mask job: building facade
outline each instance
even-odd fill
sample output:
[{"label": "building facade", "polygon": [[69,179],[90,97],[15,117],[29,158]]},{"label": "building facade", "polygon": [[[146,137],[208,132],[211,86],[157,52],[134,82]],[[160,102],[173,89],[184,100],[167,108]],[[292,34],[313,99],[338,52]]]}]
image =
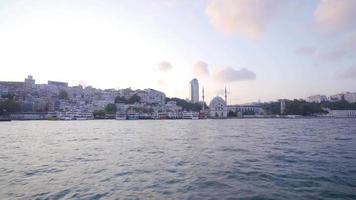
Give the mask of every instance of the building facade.
[{"label": "building facade", "polygon": [[213,98],[209,105],[209,117],[212,118],[227,118],[228,112],[227,106],[225,100],[218,96],[217,96]]},{"label": "building facade", "polygon": [[348,92],[346,93],[344,93],[344,100],[345,100],[350,103],[355,103],[356,101],[356,93],[352,93]]},{"label": "building facade", "polygon": [[314,103],[319,103],[328,101],[327,97],[324,95],[315,95],[307,97],[307,102]]},{"label": "building facade", "polygon": [[337,118],[356,118],[356,110],[333,110],[329,111],[329,116]]}]

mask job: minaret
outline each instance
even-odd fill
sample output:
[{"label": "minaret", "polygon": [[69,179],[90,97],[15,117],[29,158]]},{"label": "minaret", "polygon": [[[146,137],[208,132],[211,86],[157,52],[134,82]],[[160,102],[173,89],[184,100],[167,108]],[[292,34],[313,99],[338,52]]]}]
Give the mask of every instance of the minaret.
[{"label": "minaret", "polygon": [[202,94],[203,106],[202,108],[204,113],[205,110],[205,105],[204,96],[205,98],[204,93],[204,85],[202,88]]},{"label": "minaret", "polygon": [[227,106],[227,94],[226,85],[225,87],[225,102]]}]

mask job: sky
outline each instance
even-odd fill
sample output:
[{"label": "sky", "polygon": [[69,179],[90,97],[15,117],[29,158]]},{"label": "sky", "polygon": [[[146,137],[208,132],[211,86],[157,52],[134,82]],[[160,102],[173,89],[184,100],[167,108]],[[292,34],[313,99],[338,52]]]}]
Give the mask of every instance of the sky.
[{"label": "sky", "polygon": [[356,92],[356,11],[356,0],[163,0],[0,0],[0,81],[21,81],[28,75],[33,75],[37,83],[45,83],[49,80],[65,81],[72,85],[80,84],[104,89],[109,88],[117,89],[130,87],[134,89],[152,88],[165,92],[168,97],[189,98],[189,81],[196,77],[199,81],[200,87],[204,86],[207,103],[216,95],[223,95],[223,89],[227,87],[229,104],[274,100],[284,98],[304,98],[311,95],[320,94],[328,95],[347,91]]}]

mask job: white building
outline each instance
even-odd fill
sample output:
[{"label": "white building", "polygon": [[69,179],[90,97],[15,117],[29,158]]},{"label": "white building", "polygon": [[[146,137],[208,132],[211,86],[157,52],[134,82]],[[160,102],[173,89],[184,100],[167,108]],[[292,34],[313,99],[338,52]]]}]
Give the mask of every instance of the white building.
[{"label": "white building", "polygon": [[331,110],[328,115],[336,118],[356,118],[356,110]]},{"label": "white building", "polygon": [[247,112],[250,113],[254,113],[254,115],[263,115],[264,113],[264,111],[262,107],[258,105],[229,105],[227,109],[229,110],[227,111],[231,111],[242,114]]},{"label": "white building", "polygon": [[191,99],[190,99],[192,103],[198,103],[199,101],[199,84],[197,79],[195,77],[194,79],[190,81],[190,93]]},{"label": "white building", "polygon": [[217,96],[213,98],[209,105],[209,116],[212,118],[226,118],[228,114],[228,111],[226,103],[221,97]]},{"label": "white building", "polygon": [[182,107],[178,106],[177,105],[175,101],[169,101],[166,103],[166,107],[167,111],[170,111],[177,112],[182,110]]},{"label": "white building", "polygon": [[307,102],[313,103],[317,103],[326,102],[328,100],[326,96],[324,95],[315,95],[307,97]]},{"label": "white building", "polygon": [[329,96],[329,101],[333,102],[340,101],[344,99],[344,94],[337,94]]},{"label": "white building", "polygon": [[137,95],[141,98],[140,102],[142,103],[153,104],[165,104],[166,95],[162,92],[152,89],[145,89],[137,92]]},{"label": "white building", "polygon": [[356,93],[352,93],[348,92],[346,93],[344,93],[344,100],[345,100],[350,103],[355,103],[356,101]]}]

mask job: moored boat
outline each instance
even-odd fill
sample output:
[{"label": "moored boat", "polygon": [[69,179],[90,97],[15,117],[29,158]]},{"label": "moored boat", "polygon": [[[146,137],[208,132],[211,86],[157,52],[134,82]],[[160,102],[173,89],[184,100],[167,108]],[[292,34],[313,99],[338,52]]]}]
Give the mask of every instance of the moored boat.
[{"label": "moored boat", "polygon": [[199,113],[197,112],[183,112],[183,119],[199,119]]},{"label": "moored boat", "polygon": [[115,119],[118,120],[126,120],[127,118],[126,114],[124,113],[116,113]]},{"label": "moored boat", "polygon": [[139,118],[139,114],[135,112],[128,112],[126,116],[127,116],[127,120],[138,120]]}]

